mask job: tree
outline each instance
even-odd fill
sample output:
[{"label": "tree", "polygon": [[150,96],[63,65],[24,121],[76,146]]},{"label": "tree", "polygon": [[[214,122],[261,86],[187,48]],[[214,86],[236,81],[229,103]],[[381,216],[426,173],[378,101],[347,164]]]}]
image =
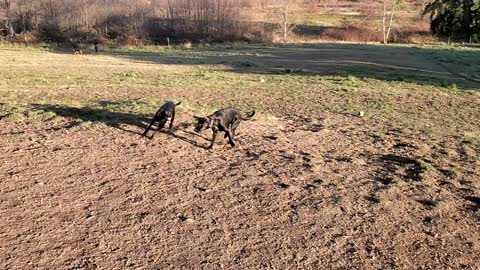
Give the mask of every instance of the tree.
[{"label": "tree", "polygon": [[278,11],[280,18],[280,22],[279,22],[283,35],[283,40],[287,42],[288,35],[295,29],[296,25],[291,23],[290,16],[292,12],[293,7],[295,6],[296,2],[295,0],[277,0]]},{"label": "tree", "polygon": [[15,34],[12,23],[11,22],[11,1],[9,0],[0,0],[0,22],[3,21],[4,26],[9,36],[13,36]]},{"label": "tree", "polygon": [[168,3],[168,16],[171,26],[173,32],[181,33],[189,35],[195,35],[199,38],[223,38],[239,34],[241,22],[239,18],[240,14],[238,1],[234,0],[170,0]]},{"label": "tree", "polygon": [[[383,43],[387,45],[391,31],[397,6],[399,4],[399,0],[391,0],[390,10],[388,12],[388,0],[383,0],[383,12],[382,23]],[[387,21],[387,17],[389,17],[388,22]]]},{"label": "tree", "polygon": [[458,38],[478,38],[480,35],[480,0],[435,0],[427,5],[423,12],[423,15],[430,14],[431,28],[432,33],[437,35]]}]

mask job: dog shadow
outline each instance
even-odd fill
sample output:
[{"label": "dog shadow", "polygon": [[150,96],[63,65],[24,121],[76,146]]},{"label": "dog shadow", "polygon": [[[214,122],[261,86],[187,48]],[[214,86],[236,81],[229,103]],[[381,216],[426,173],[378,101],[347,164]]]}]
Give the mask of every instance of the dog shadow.
[{"label": "dog shadow", "polygon": [[[143,132],[147,127],[153,118],[145,115],[115,111],[114,109],[124,109],[136,104],[130,101],[122,102],[100,101],[97,106],[75,107],[52,104],[33,104],[32,109],[36,111],[50,112],[57,116],[68,118],[74,120],[62,128],[70,129],[81,125],[85,122],[100,123],[110,126],[135,135],[143,136]],[[203,145],[194,139],[198,138],[210,142],[211,139],[193,131],[187,129],[192,128],[193,124],[189,122],[174,124],[171,130],[165,127],[156,132],[171,136],[179,140],[189,143],[197,148],[208,149],[208,145]],[[155,131],[159,127],[154,125],[151,130]],[[154,139],[154,134],[145,138]],[[180,136],[179,132],[183,133]]]},{"label": "dog shadow", "polygon": [[[184,142],[186,142],[196,147],[204,149],[207,149],[207,146],[201,144],[193,139],[186,136],[183,136],[178,133],[181,132],[191,136],[204,138],[202,139],[207,140],[209,140],[199,134],[186,130],[192,126],[192,124],[191,123],[187,123],[183,122],[173,126],[172,129],[164,128],[158,131],[160,133],[175,138]],[[153,136],[148,137],[149,139],[153,139],[155,133],[151,135]],[[151,129],[156,130],[157,127],[154,127]]]},{"label": "dog shadow", "polygon": [[[208,147],[206,145],[202,145],[202,144],[190,138],[178,134],[178,131],[181,131],[187,134],[195,134],[193,133],[183,129],[176,129],[172,128],[172,130],[167,129],[163,129],[159,131],[159,133],[167,135],[182,141],[190,144],[196,147],[203,149],[208,149]],[[148,138],[153,140],[153,136],[152,136]]]}]

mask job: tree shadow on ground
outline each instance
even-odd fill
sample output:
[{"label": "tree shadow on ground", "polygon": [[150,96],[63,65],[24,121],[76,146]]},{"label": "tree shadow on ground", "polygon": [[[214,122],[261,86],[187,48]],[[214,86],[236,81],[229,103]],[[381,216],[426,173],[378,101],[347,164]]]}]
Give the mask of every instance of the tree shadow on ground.
[{"label": "tree shadow on ground", "polygon": [[395,182],[394,179],[400,179],[407,182],[418,182],[423,180],[422,175],[426,169],[422,164],[419,159],[415,159],[403,156],[396,155],[392,154],[384,154],[376,157],[375,162],[378,166],[378,169],[375,174],[374,180],[382,184],[383,187],[387,188]]},{"label": "tree shadow on ground", "polygon": [[[57,117],[58,116],[75,120],[72,124],[68,125],[67,128],[71,128],[80,125],[84,122],[100,123],[132,133],[141,135],[141,133],[125,129],[123,126],[128,125],[135,126],[144,130],[147,126],[145,122],[149,120],[146,115],[140,115],[133,113],[129,113],[112,111],[106,108],[91,106],[82,107],[80,108],[63,105],[47,104],[32,104],[32,110],[54,113]],[[119,102],[101,101],[98,103],[102,106],[120,104]]]},{"label": "tree shadow on ground", "polygon": [[104,55],[118,57],[147,63],[177,65],[200,65],[217,66],[224,71],[225,66],[230,72],[260,74],[280,74],[304,76],[313,75],[327,75],[354,76],[362,78],[371,78],[389,81],[401,81],[421,84],[446,86],[454,84],[465,89],[480,89],[480,50],[453,50],[443,47],[386,46],[374,44],[319,43],[321,44],[287,44],[271,47],[256,45],[223,45],[189,49],[173,49],[157,50],[153,49],[129,50],[124,49],[100,52]]}]

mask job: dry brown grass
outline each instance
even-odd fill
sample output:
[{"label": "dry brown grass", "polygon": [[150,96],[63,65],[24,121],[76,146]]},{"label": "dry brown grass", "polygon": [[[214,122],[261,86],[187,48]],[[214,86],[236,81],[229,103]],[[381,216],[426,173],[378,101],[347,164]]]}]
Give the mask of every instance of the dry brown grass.
[{"label": "dry brown grass", "polygon": [[378,42],[382,40],[382,36],[380,32],[376,31],[366,28],[362,28],[351,26],[352,27],[338,28],[329,28],[327,29],[319,35],[319,39],[330,40],[335,40],[357,42]]}]

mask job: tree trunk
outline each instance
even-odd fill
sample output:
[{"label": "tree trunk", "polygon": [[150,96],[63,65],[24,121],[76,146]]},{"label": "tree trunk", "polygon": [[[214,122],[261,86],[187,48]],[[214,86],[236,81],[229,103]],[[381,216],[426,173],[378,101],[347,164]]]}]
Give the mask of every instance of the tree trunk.
[{"label": "tree trunk", "polygon": [[85,26],[88,30],[89,26],[89,20],[88,7],[87,0],[84,0],[84,18]]},{"label": "tree trunk", "polygon": [[386,26],[387,6],[387,0],[383,0],[384,7],[383,10],[382,26],[383,40],[383,44],[387,44],[386,30]]},{"label": "tree trunk", "polygon": [[7,20],[5,25],[8,30],[9,36],[12,37],[15,35],[15,30],[14,32],[13,26],[10,21],[11,20]]},{"label": "tree trunk", "polygon": [[387,24],[387,12],[388,14],[387,7],[387,1],[389,0],[384,0],[383,3],[384,4],[383,9],[382,26],[383,40],[383,44],[387,44],[390,34],[393,23],[394,15],[396,10],[396,6],[398,2],[398,0],[392,0],[392,6],[390,11],[388,25]]},{"label": "tree trunk", "polygon": [[391,30],[393,22],[394,15],[396,6],[398,2],[398,0],[393,0],[392,4],[392,8],[390,16],[390,19],[387,32],[386,35],[386,40],[388,43],[388,40]]},{"label": "tree trunk", "polygon": [[284,12],[283,33],[284,31],[284,42],[288,41],[287,40],[288,30],[288,6],[286,6]]},{"label": "tree trunk", "polygon": [[471,37],[473,33],[472,24],[472,15],[473,1],[471,2],[467,1],[463,1],[463,8],[462,27],[467,33],[467,37]]}]

